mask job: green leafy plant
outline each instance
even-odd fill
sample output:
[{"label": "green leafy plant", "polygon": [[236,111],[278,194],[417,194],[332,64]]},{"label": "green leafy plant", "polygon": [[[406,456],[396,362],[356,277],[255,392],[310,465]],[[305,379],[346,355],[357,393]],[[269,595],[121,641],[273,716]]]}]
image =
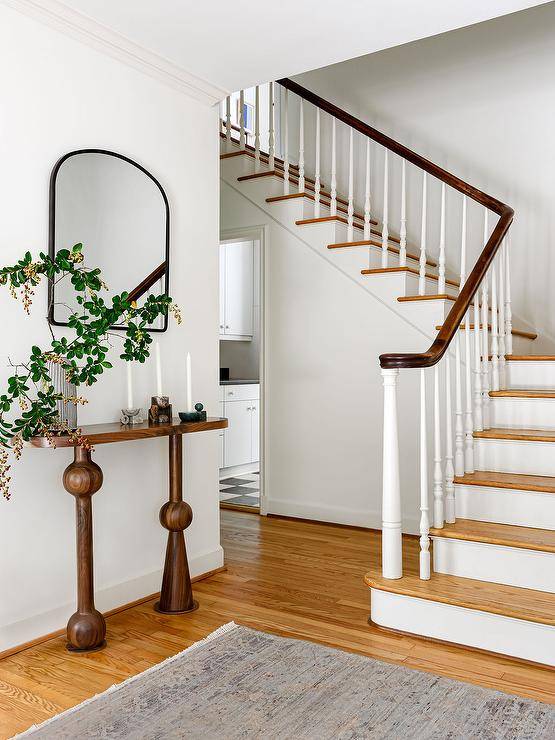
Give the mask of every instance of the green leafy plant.
[{"label": "green leafy plant", "polygon": [[[6,499],[10,498],[9,451],[19,460],[25,443],[35,436],[44,436],[54,448],[57,434],[68,433],[77,444],[90,447],[80,431],[60,428],[60,421],[57,411],[57,402],[80,404],[88,403],[82,396],[65,397],[54,389],[49,373],[49,363],[58,364],[65,374],[67,381],[77,386],[92,386],[112,365],[107,358],[113,336],[123,339],[123,350],[119,356],[122,360],[144,362],[149,357],[152,338],[147,329],[160,316],[171,312],[178,323],[182,323],[180,311],[168,295],[148,296],[140,307],[130,300],[126,291],[116,295],[107,304],[99,293],[107,288],[97,267],[92,269],[84,267],[83,244],[75,244],[71,250],[62,249],[52,258],[41,252],[36,262],[29,251],[15,265],[0,268],[0,286],[7,286],[14,298],[22,301],[25,312],[29,315],[35,289],[44,277],[55,283],[69,279],[75,292],[79,309],[70,315],[68,324],[74,331],[75,336],[69,339],[65,336],[57,339],[51,329],[51,344],[47,347],[33,346],[28,361],[13,364],[14,374],[8,378],[6,391],[0,395],[0,490]],[[119,335],[109,330],[115,326],[125,327],[125,332]],[[20,415],[14,418],[14,407],[19,409]]]}]

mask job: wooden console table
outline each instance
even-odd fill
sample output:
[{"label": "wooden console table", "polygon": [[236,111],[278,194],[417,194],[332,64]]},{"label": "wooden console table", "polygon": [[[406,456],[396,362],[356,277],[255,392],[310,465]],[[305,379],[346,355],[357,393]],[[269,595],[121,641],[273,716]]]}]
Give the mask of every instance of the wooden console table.
[{"label": "wooden console table", "polygon": [[[101,424],[82,427],[82,434],[92,446],[102,444],[167,436],[169,440],[169,499],[160,510],[160,523],[169,531],[160,598],[154,609],[165,614],[181,614],[195,610],[198,606],[193,597],[184,536],[184,531],[191,523],[193,516],[191,506],[182,499],[182,435],[225,428],[229,425],[226,418],[209,418],[203,422],[182,423],[176,418],[171,424],[123,426],[119,423]],[[105,646],[106,625],[103,615],[95,608],[94,599],[92,516],[92,497],[101,487],[103,480],[102,470],[91,458],[89,449],[72,444],[68,437],[56,437],[56,448],[74,447],[74,460],[64,472],[63,483],[66,490],[75,497],[76,512],[77,566],[77,610],[70,618],[67,625],[68,650],[81,652],[97,650]],[[49,447],[45,437],[35,437],[30,443],[36,447]]]}]

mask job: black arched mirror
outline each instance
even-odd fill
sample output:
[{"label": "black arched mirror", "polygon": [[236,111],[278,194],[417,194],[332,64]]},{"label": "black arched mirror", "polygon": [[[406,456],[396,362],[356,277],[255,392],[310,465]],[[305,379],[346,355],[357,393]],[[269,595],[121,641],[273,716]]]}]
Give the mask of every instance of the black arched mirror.
[{"label": "black arched mirror", "polygon": [[[100,268],[108,289],[103,297],[109,302],[113,295],[126,291],[139,304],[150,294],[169,294],[169,207],[167,197],[160,183],[144,168],[127,157],[110,151],[95,149],[85,149],[68,153],[57,162],[51,175],[50,194],[49,250],[51,258],[61,249],[70,249],[76,243],[83,243],[86,265]],[[73,290],[66,280],[49,286],[49,319],[52,324],[66,327],[69,316],[79,309]],[[167,327],[167,316],[161,317],[150,327],[150,331],[165,331]],[[113,329],[125,329],[122,325]]]}]

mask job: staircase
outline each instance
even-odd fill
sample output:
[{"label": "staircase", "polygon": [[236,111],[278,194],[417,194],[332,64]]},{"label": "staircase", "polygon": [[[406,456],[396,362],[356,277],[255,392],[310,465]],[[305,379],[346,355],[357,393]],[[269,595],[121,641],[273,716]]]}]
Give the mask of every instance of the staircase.
[{"label": "staircase", "polygon": [[[241,114],[234,132],[229,102],[224,106],[221,125],[222,177],[243,195],[391,309],[391,313],[432,340],[428,351],[380,355],[384,389],[383,445],[382,562],[374,564],[364,578],[371,595],[371,622],[380,627],[555,666],[555,454],[555,355],[531,354],[538,335],[530,327],[513,325],[509,236],[513,210],[288,79],[268,85],[269,108],[264,120],[256,88],[255,128],[249,145]],[[420,503],[420,555],[416,561],[403,552],[401,529],[400,465],[408,464],[399,448],[397,392],[399,373],[420,373],[419,460],[410,461],[419,472],[413,490]],[[280,103],[282,158],[274,151],[276,94]],[[478,242],[469,228],[471,208],[480,210],[484,230]],[[267,152],[262,151],[260,122],[267,121]],[[418,189],[419,213],[406,208]],[[355,161],[363,178],[356,182]],[[478,258],[470,260],[471,246]]]}]

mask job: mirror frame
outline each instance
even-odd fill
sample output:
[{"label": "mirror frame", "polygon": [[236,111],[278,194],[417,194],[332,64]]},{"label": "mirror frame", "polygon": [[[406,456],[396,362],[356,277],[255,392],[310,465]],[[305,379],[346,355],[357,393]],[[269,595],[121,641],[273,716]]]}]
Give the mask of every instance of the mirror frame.
[{"label": "mirror frame", "polygon": [[[137,298],[144,294],[155,281],[164,275],[165,279],[165,296],[169,295],[169,261],[170,231],[170,212],[168,199],[162,185],[151,173],[138,163],[126,156],[109,150],[93,148],[87,148],[72,151],[65,154],[56,162],[51,173],[49,188],[49,221],[48,254],[53,259],[55,254],[56,200],[56,183],[59,170],[66,160],[73,156],[85,154],[100,154],[117,158],[135,167],[148,177],[156,185],[162,196],[165,210],[165,261],[158,267],[138,286],[130,286],[128,292],[133,292]],[[55,320],[54,313],[54,281],[48,280],[48,322],[55,326],[68,326],[68,323]],[[168,313],[165,314],[163,328],[150,328],[146,331],[159,333],[167,331],[168,325]],[[125,331],[126,326],[110,326],[110,330]]]}]

